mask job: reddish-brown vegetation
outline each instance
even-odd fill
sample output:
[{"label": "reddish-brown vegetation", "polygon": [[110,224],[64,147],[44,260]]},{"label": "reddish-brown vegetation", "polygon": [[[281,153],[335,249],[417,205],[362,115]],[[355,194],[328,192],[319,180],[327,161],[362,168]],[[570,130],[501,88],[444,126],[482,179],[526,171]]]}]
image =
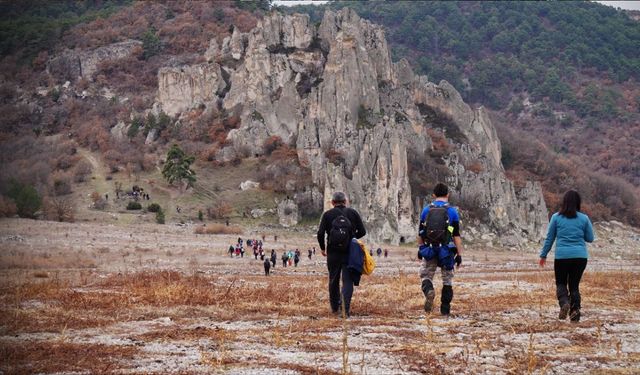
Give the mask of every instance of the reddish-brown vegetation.
[{"label": "reddish-brown vegetation", "polygon": [[640,199],[638,193],[638,189],[620,177],[615,177],[600,171],[591,170],[576,157],[565,154],[560,154],[550,149],[547,145],[533,137],[503,126],[498,126],[503,148],[503,161],[509,178],[516,181],[516,185],[521,184],[528,180],[540,181],[543,187],[545,200],[550,212],[557,212],[564,192],[569,189],[576,189],[582,195],[583,201],[582,209],[595,220],[609,220],[616,219],[628,222],[640,226]]}]

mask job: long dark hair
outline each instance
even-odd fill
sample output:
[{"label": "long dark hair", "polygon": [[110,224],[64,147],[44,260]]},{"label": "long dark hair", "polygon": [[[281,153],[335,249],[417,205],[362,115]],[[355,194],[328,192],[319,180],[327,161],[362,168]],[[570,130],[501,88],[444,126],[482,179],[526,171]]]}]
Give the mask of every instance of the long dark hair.
[{"label": "long dark hair", "polygon": [[568,190],[565,194],[563,198],[562,206],[559,212],[559,214],[564,216],[568,218],[573,218],[577,217],[577,212],[580,211],[581,205],[581,198],[578,192],[574,190]]}]

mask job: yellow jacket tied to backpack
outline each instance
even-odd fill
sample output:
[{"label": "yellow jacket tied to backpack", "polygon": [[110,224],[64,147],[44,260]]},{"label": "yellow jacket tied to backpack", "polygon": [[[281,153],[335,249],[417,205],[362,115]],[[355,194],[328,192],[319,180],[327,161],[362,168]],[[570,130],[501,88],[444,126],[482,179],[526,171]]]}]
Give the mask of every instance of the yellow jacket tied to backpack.
[{"label": "yellow jacket tied to backpack", "polygon": [[364,258],[363,269],[362,273],[366,275],[371,275],[374,270],[376,266],[375,260],[373,258],[370,254],[368,249],[363,241],[357,240],[358,243],[361,249],[364,254]]}]

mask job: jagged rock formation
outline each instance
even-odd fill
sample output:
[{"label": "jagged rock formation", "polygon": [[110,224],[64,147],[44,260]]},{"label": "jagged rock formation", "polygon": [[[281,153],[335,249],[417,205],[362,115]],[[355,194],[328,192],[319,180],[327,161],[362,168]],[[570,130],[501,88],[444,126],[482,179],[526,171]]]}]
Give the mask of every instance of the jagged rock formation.
[{"label": "jagged rock formation", "polygon": [[50,59],[47,64],[47,69],[51,75],[62,80],[66,80],[73,81],[79,78],[91,79],[93,75],[97,70],[99,64],[108,61],[115,60],[129,56],[142,47],[142,42],[135,40],[129,40],[100,47],[90,51],[84,51],[68,50],[61,54]]},{"label": "jagged rock formation", "polygon": [[[516,244],[524,239],[540,239],[543,234],[546,210],[539,185],[532,183],[519,190],[506,178],[500,160],[500,142],[484,109],[472,110],[449,83],[435,84],[415,75],[406,61],[392,63],[382,28],[360,18],[349,8],[337,12],[327,11],[319,27],[310,24],[308,16],[270,13],[251,32],[244,34],[236,30],[219,45],[212,43],[207,53],[208,64],[184,69],[199,69],[196,77],[183,72],[169,84],[164,84],[169,70],[161,70],[159,99],[166,113],[177,113],[194,104],[219,105],[225,110],[240,114],[241,126],[228,134],[233,146],[220,150],[219,159],[230,159],[236,150],[251,144],[255,153],[268,137],[277,136],[297,149],[300,162],[311,170],[310,188],[324,192],[325,205],[334,190],[345,190],[352,205],[360,211],[372,239],[394,243],[415,238],[417,197],[412,196],[411,181],[415,167],[412,163],[425,161],[435,146],[429,132],[441,128],[449,141],[447,152],[437,158],[448,172],[444,177],[461,203],[472,203],[485,213],[486,224],[500,233],[506,244]],[[432,186],[436,180],[423,182]]]}]

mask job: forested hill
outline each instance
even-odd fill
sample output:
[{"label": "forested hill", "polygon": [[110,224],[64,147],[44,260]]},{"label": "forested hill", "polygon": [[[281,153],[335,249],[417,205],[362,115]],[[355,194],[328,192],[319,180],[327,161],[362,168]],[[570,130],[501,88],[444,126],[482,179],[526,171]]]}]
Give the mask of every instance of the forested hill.
[{"label": "forested hill", "polygon": [[592,2],[501,2],[335,1],[322,6],[302,6],[280,9],[284,11],[308,13],[315,22],[320,20],[326,8],[336,9],[349,6],[361,16],[385,27],[395,61],[406,57],[413,69],[436,83],[443,79],[454,85],[468,102],[491,109],[503,143],[503,162],[512,179],[539,179],[544,185],[548,205],[553,209],[563,190],[570,187],[582,189],[591,200],[609,201],[597,210],[615,212],[637,203],[638,187],[640,183],[640,77],[640,23],[624,11]]},{"label": "forested hill", "polygon": [[[564,81],[574,81],[577,73],[587,73],[620,82],[640,78],[640,25],[623,12],[610,7],[590,2],[430,2],[338,1],[330,3],[331,8],[351,7],[361,16],[386,27],[395,59],[407,58],[416,70],[428,76],[431,81],[447,80],[465,95],[465,99],[481,103],[491,108],[500,109],[509,106],[512,93],[527,91],[535,99],[550,98],[555,102],[563,102],[582,113],[589,104],[581,101]],[[302,6],[293,9],[308,12],[316,22],[321,19],[324,9],[316,6]]]}]

